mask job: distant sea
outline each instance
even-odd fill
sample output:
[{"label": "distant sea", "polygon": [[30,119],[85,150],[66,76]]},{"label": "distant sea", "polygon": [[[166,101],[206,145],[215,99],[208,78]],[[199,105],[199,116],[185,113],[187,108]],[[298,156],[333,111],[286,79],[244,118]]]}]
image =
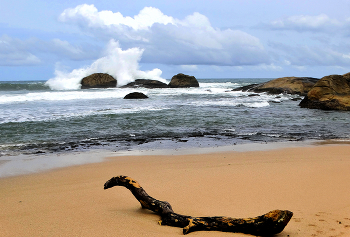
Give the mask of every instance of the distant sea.
[{"label": "distant sea", "polygon": [[[154,149],[163,148],[202,147],[220,146],[247,143],[256,143],[335,139],[350,139],[350,112],[302,109],[298,105],[302,97],[295,95],[270,95],[263,93],[258,95],[248,92],[231,91],[232,89],[249,84],[267,82],[270,78],[262,79],[251,78],[249,79],[199,79],[200,87],[179,89],[129,89],[123,88],[78,90],[52,90],[42,81],[14,81],[0,82],[0,156],[8,156],[22,154],[41,154],[98,149],[105,149],[113,151],[134,150],[142,148]],[[122,99],[127,93],[138,91],[147,95],[150,99],[138,100],[128,100]]]}]

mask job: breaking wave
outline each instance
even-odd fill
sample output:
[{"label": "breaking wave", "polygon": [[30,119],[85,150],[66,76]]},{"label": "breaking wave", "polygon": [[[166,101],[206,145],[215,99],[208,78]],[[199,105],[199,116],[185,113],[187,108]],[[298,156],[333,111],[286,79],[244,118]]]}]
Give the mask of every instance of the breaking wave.
[{"label": "breaking wave", "polygon": [[70,72],[63,71],[56,68],[55,73],[55,77],[48,80],[45,84],[53,90],[73,90],[80,89],[81,85],[81,79],[94,73],[107,73],[116,78],[119,86],[124,85],[137,79],[152,79],[166,82],[166,80],[161,77],[162,72],[160,69],[156,68],[150,71],[143,71],[139,70],[139,61],[140,61],[144,50],[139,48],[131,48],[126,50],[122,50],[118,42],[112,39],[108,44],[105,51],[104,56],[98,59],[89,66],[76,69]]}]

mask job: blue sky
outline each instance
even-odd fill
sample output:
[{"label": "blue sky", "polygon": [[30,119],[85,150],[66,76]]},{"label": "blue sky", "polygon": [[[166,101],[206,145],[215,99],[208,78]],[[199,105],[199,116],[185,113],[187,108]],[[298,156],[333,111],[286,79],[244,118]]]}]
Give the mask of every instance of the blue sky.
[{"label": "blue sky", "polygon": [[274,78],[286,76],[307,76],[320,78],[332,74],[342,74],[350,72],[350,0],[325,1],[321,0],[216,0],[132,1],[106,0],[102,1],[58,0],[45,1],[41,0],[0,0],[0,80],[44,80],[71,75],[84,68],[84,73],[97,71],[110,72],[122,77],[126,72],[135,77],[169,78],[180,72],[200,78]]}]

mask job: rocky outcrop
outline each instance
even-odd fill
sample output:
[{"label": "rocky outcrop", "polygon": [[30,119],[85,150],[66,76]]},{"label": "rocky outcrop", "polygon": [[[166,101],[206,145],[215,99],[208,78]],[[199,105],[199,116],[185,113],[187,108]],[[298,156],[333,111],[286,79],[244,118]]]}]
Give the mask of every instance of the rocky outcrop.
[{"label": "rocky outcrop", "polygon": [[197,80],[194,76],[185,75],[185,74],[180,73],[174,76],[173,76],[168,86],[172,88],[180,88],[195,87],[199,87],[199,84]]},{"label": "rocky outcrop", "polygon": [[138,87],[147,88],[151,88],[149,89],[156,88],[168,88],[168,85],[165,83],[161,82],[157,80],[141,79],[137,79],[133,82],[129,83],[126,85],[119,87],[122,88],[140,88]]},{"label": "rocky outcrop", "polygon": [[266,92],[270,94],[282,94],[280,93],[290,94],[307,95],[307,94],[315,84],[319,80],[315,78],[305,77],[282,77],[284,78],[279,78],[269,81],[265,83],[257,84],[253,84],[233,89],[233,91],[249,91],[257,93]]},{"label": "rocky outcrop", "polygon": [[317,82],[314,86],[308,93],[306,97],[300,102],[299,106],[303,108],[317,109],[328,110],[343,110],[350,111],[350,73],[342,75],[334,75],[326,76]]},{"label": "rocky outcrop", "polygon": [[248,85],[232,89],[232,91],[240,91],[247,92],[247,91],[249,92],[253,92],[255,88],[263,84],[251,84],[249,85]]},{"label": "rocky outcrop", "polygon": [[134,93],[130,93],[125,96],[124,99],[145,99],[150,98],[144,94],[140,92],[132,92]]},{"label": "rocky outcrop", "polygon": [[115,78],[108,74],[104,73],[95,73],[86,77],[81,80],[81,89],[98,88],[112,88],[117,86],[117,81]]}]

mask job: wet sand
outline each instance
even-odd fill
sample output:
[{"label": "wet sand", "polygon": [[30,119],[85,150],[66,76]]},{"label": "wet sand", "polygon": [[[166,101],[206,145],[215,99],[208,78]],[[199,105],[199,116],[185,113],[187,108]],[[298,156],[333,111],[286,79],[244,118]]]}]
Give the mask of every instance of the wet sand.
[{"label": "wet sand", "polygon": [[[324,237],[339,236],[350,236],[350,145],[324,145],[305,147],[296,147],[270,150],[237,152],[237,151],[182,155],[158,155],[122,156],[112,157],[103,162],[57,169],[34,174],[17,176],[0,179],[0,236],[181,236],[183,231],[179,228],[158,225],[159,216],[140,208],[140,205],[128,190],[122,187],[103,190],[103,185],[109,178],[119,175],[127,175],[137,180],[152,197],[170,202],[175,212],[195,216],[211,216],[254,217],[275,209],[285,209],[293,211],[294,215],[284,231],[276,236],[320,236]],[[248,236],[250,235],[217,232],[193,232],[190,236]]]}]

